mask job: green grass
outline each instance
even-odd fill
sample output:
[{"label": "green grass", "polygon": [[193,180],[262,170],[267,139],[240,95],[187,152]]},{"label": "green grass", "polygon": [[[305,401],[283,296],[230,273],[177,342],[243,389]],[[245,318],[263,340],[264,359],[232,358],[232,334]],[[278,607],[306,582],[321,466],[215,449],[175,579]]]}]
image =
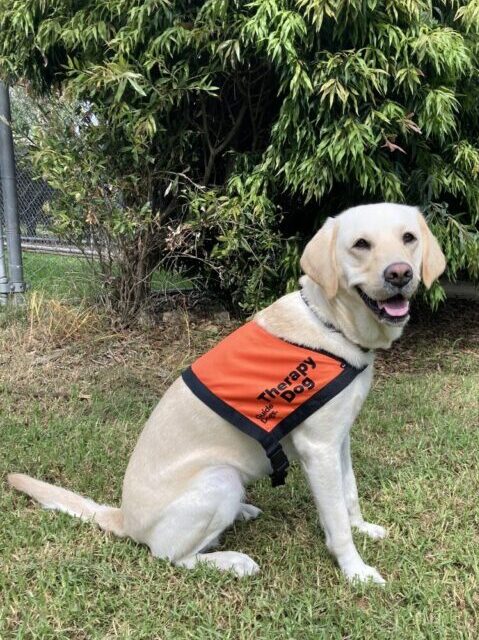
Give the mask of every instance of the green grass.
[{"label": "green grass", "polygon": [[77,301],[90,297],[95,291],[91,269],[87,260],[81,257],[67,256],[28,252],[24,252],[23,256],[24,270],[24,275],[29,291],[43,292],[47,297]]},{"label": "green grass", "polygon": [[[32,252],[23,253],[25,279],[28,285],[28,291],[43,292],[47,297],[77,302],[87,299],[93,299],[100,289],[93,275],[92,269],[88,261],[82,257],[47,254]],[[153,289],[162,290],[169,287],[181,289],[190,286],[190,281],[158,269],[153,275],[152,282]]]},{"label": "green grass", "polygon": [[[249,553],[261,566],[261,574],[241,581],[203,566],[189,573],[152,557],[146,548],[129,540],[119,540],[69,516],[42,510],[3,484],[0,500],[2,565],[0,576],[0,638],[78,639],[115,638],[176,640],[180,639],[277,640],[394,639],[403,640],[476,638],[478,625],[479,457],[477,355],[470,351],[450,357],[436,353],[439,367],[381,374],[353,431],[353,454],[364,517],[388,528],[389,538],[376,543],[358,534],[354,537],[365,561],[377,567],[388,582],[386,587],[347,585],[327,551],[307,485],[298,467],[294,468],[285,487],[273,490],[266,479],[248,490],[251,501],[265,511],[255,522],[238,524],[224,536],[223,548]],[[105,503],[119,504],[123,472],[137,437],[163,386],[157,377],[165,355],[152,353],[148,362],[139,354],[143,369],[123,363],[124,349],[137,348],[128,337],[117,349],[108,345],[100,357],[75,346],[54,363],[18,349],[3,354],[3,396],[0,411],[1,474],[18,470],[60,484]]]}]

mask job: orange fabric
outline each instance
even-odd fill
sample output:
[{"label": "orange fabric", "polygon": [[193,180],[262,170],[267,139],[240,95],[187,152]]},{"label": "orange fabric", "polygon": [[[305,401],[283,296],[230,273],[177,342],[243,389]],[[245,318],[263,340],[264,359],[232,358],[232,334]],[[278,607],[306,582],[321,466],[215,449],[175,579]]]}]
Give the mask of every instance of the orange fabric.
[{"label": "orange fabric", "polygon": [[286,342],[262,329],[256,322],[252,321],[244,325],[224,339],[210,351],[198,359],[191,367],[193,372],[209,390],[269,434],[282,421],[340,374],[344,367],[337,359],[316,351]]}]

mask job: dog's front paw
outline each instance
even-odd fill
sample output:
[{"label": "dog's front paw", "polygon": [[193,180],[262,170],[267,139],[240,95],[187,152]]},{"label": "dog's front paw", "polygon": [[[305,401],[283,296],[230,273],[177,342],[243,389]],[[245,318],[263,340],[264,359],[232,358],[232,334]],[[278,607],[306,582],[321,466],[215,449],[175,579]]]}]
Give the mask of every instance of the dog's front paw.
[{"label": "dog's front paw", "polygon": [[387,530],[382,526],[362,521],[358,523],[352,523],[352,526],[361,532],[365,534],[374,540],[382,539],[387,536]]},{"label": "dog's front paw", "polygon": [[347,579],[351,582],[358,582],[360,583],[371,582],[382,585],[385,585],[385,580],[375,568],[362,563],[360,564],[356,563],[348,566],[343,566],[342,570]]}]

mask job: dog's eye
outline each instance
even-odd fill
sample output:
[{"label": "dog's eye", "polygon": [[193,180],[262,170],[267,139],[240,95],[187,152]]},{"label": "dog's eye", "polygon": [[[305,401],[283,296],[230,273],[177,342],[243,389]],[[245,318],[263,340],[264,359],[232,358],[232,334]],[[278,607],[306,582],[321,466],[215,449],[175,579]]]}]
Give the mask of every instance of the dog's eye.
[{"label": "dog's eye", "polygon": [[403,236],[403,240],[404,244],[408,244],[413,242],[417,239],[416,238],[412,233],[406,232]]},{"label": "dog's eye", "polygon": [[354,243],[353,248],[359,249],[363,249],[367,250],[371,248],[371,244],[366,240],[364,238],[360,238]]}]

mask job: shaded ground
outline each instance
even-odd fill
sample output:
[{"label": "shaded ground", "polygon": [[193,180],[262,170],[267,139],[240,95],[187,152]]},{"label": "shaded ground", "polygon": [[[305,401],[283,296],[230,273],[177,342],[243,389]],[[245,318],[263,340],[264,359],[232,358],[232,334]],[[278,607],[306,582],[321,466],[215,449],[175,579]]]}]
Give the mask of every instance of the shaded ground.
[{"label": "shaded ground", "polygon": [[449,368],[453,365],[460,368],[464,356],[470,356],[473,361],[479,359],[479,303],[461,300],[450,300],[434,313],[422,303],[415,302],[412,307],[412,317],[401,339],[393,345],[391,349],[378,354],[377,367],[380,371],[391,372],[407,371],[418,373],[436,369]]}]

